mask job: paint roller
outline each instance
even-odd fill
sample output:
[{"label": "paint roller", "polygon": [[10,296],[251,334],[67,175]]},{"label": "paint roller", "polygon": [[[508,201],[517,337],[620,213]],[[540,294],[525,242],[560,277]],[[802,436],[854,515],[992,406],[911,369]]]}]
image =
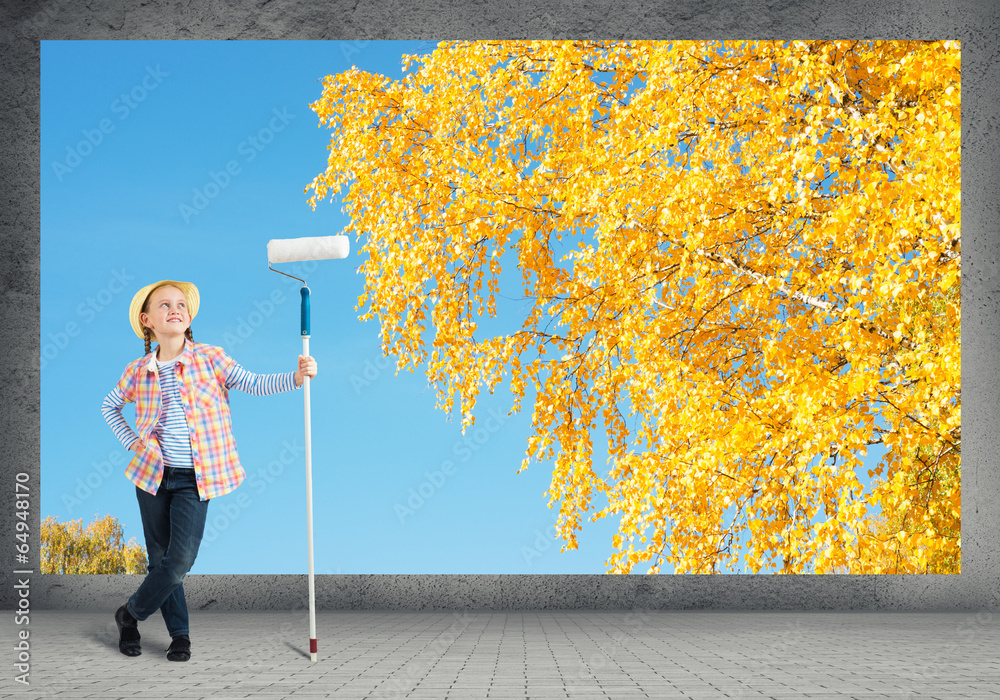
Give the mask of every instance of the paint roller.
[{"label": "paint roller", "polygon": [[[290,239],[274,239],[267,242],[268,265],[269,269],[302,282],[301,295],[301,333],[304,356],[309,356],[310,320],[310,290],[303,279],[273,268],[271,264],[319,260],[347,258],[350,249],[349,238],[343,235],[320,237],[309,237]],[[315,663],[318,654],[315,617],[315,600],[311,463],[310,381],[308,376],[303,376],[305,414],[305,443],[307,510],[308,566],[310,660]]]}]

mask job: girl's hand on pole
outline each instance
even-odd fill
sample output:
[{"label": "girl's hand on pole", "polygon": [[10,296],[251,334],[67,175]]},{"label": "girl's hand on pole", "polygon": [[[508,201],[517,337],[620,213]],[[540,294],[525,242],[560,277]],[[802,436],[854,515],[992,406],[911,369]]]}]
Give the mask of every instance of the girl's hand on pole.
[{"label": "girl's hand on pole", "polygon": [[295,383],[297,387],[302,385],[304,381],[304,377],[314,378],[318,372],[317,364],[314,358],[310,356],[298,355],[298,369],[295,373]]}]

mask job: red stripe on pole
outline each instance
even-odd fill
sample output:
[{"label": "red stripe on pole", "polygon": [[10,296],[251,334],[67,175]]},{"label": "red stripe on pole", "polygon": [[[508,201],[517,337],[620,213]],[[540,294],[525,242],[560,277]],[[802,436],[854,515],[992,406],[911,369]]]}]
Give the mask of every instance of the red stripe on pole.
[{"label": "red stripe on pole", "polygon": [[317,653],[317,639],[310,639],[310,653]]}]

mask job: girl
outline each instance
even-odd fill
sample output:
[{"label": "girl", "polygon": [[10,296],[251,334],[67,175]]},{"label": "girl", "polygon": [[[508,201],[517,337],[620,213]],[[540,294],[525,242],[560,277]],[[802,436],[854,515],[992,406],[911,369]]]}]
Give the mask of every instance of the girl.
[{"label": "girl", "polygon": [[[139,289],[130,306],[130,322],[137,335],[145,341],[145,355],[127,365],[115,389],[104,399],[102,412],[117,437],[127,449],[136,453],[124,472],[135,485],[148,556],[148,573],[136,592],[115,612],[121,654],[137,656],[142,652],[137,624],[159,609],[172,639],[166,658],[183,662],[190,658],[188,613],[181,582],[195,561],[204,530],[209,500],[234,490],[245,478],[232,432],[228,390],[234,387],[257,396],[298,389],[307,377],[316,377],[317,365],[313,357],[298,355],[298,371],[281,374],[259,375],[246,371],[219,347],[194,342],[190,326],[198,311],[200,295],[192,283],[164,280]],[[138,436],[127,424],[120,411],[125,403],[135,401]],[[151,353],[151,341],[157,341],[156,351]]]}]

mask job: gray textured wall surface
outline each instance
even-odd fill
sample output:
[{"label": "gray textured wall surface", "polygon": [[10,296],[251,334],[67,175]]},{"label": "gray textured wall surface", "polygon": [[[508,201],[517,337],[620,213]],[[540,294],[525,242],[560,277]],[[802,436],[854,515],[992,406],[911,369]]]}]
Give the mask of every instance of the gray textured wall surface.
[{"label": "gray textured wall surface", "polygon": [[[542,608],[1000,610],[1000,470],[998,466],[998,314],[995,301],[1000,295],[997,127],[1000,4],[990,0],[949,4],[935,0],[880,2],[791,1],[718,3],[695,0],[657,4],[616,1],[525,3],[446,0],[306,3],[301,0],[243,2],[217,0],[185,5],[94,0],[87,4],[56,0],[41,3],[7,2],[0,11],[0,68],[3,72],[0,153],[0,278],[2,285],[0,317],[0,492],[5,494],[0,513],[0,609],[16,606],[15,569],[30,569],[32,608],[113,609],[138,586],[139,576],[43,576],[38,574],[39,515],[39,230],[39,41],[64,39],[119,40],[180,39],[317,39],[566,38],[902,38],[962,40],[963,82],[963,360],[964,409],[962,575],[953,576],[509,576],[323,575],[316,578],[319,609],[538,609]],[[184,581],[187,598],[193,609],[294,609],[305,604],[306,576],[191,576]],[[32,490],[30,563],[17,565],[14,555],[14,481],[16,473],[27,473]]]},{"label": "gray textured wall surface", "polygon": [[[536,609],[761,610],[994,610],[997,599],[969,593],[962,576],[726,576],[499,575],[324,575],[316,577],[316,605],[319,610],[525,610]],[[308,604],[306,575],[188,575],[183,582],[189,609],[234,610],[297,609]],[[140,575],[103,575],[99,576],[44,576],[37,592],[37,607],[85,610],[114,610],[135,591],[142,579]]]}]

